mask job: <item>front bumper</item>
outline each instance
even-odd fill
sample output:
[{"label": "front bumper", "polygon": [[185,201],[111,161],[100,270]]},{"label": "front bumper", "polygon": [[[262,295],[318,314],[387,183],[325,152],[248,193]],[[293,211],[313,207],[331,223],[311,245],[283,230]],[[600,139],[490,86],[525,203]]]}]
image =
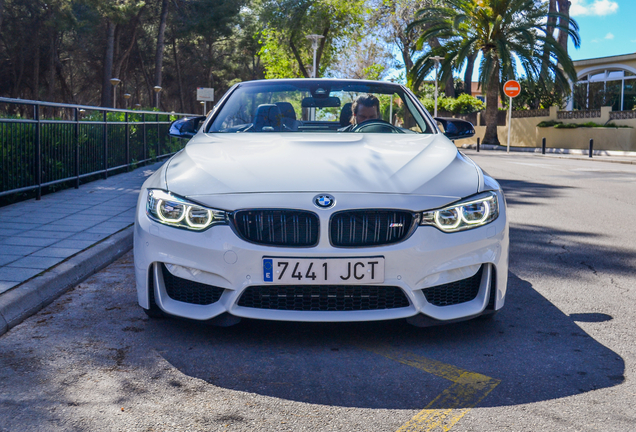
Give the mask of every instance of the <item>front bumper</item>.
[{"label": "front bumper", "polygon": [[[473,317],[481,314],[487,309],[498,310],[504,305],[506,291],[508,262],[508,228],[503,197],[500,196],[501,209],[499,218],[485,227],[449,234],[428,226],[418,227],[412,235],[401,243],[380,247],[343,249],[329,245],[327,227],[331,212],[318,211],[321,224],[321,241],[316,247],[302,248],[267,247],[242,241],[228,225],[216,226],[202,232],[192,232],[162,225],[151,220],[145,214],[146,190],[142,190],[136,216],[134,248],[136,280],[139,305],[149,309],[149,287],[153,288],[155,301],[161,310],[171,315],[198,320],[209,320],[224,313],[247,318],[288,321],[331,322],[386,320],[411,317],[421,313],[436,320],[447,321]],[[391,309],[336,311],[299,311],[262,309],[238,306],[239,298],[247,287],[264,284],[261,258],[265,256],[308,258],[316,257],[329,258],[380,256],[385,257],[385,279],[382,285],[399,287],[409,300],[410,306]],[[171,264],[171,273],[180,278],[215,286],[223,289],[219,299],[211,304],[203,305],[174,300],[167,294],[160,263]],[[457,304],[437,306],[426,300],[424,289],[466,279],[476,274],[483,267],[478,293],[474,299]]]}]

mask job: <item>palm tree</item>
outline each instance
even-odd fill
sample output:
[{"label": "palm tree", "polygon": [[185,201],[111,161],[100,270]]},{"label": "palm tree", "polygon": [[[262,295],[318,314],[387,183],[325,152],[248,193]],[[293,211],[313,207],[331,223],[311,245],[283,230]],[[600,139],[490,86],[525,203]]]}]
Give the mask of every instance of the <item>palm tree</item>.
[{"label": "palm tree", "polygon": [[[483,55],[479,67],[481,88],[486,92],[486,129],[484,143],[498,144],[497,127],[498,98],[502,88],[502,82],[517,77],[517,62],[521,64],[525,77],[544,86],[551,82],[568,94],[570,87],[569,81],[576,82],[576,73],[567,52],[552,35],[552,31],[548,31],[548,18],[558,17],[560,21],[550,20],[551,27],[569,35],[578,49],[580,42],[577,22],[562,14],[549,12],[547,3],[537,0],[444,0],[442,5],[420,10],[409,27],[423,29],[419,39],[419,46],[433,38],[438,38],[442,44],[438,49],[434,49],[417,60],[409,73],[409,82],[416,89],[435,66],[431,56],[442,55],[441,69],[442,81],[462,66],[472,53],[479,52]],[[549,53],[548,59],[544,59],[543,52]]]}]

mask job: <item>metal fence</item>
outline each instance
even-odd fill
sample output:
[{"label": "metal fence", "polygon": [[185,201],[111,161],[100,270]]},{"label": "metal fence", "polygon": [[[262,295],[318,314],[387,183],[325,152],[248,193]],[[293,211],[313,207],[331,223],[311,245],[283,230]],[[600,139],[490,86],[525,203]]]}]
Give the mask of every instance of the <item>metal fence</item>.
[{"label": "metal fence", "polygon": [[97,176],[107,177],[113,171],[127,169],[146,162],[171,155],[183,147],[185,141],[169,136],[167,132],[172,121],[192,114],[116,109],[5,98],[0,98],[0,197],[23,192],[36,191],[36,199],[41,198],[42,188],[70,182],[77,188],[81,180]]}]

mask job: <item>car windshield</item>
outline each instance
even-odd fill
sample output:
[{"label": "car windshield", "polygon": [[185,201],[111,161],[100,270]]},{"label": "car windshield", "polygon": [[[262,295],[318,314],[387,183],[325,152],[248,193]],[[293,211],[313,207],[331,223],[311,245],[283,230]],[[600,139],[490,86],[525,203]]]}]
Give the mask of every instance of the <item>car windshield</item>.
[{"label": "car windshield", "polygon": [[414,102],[399,85],[356,81],[316,80],[289,80],[285,81],[265,81],[242,83],[231,94],[215,116],[207,131],[209,133],[321,132],[330,133],[432,133],[431,127],[417,108]]}]

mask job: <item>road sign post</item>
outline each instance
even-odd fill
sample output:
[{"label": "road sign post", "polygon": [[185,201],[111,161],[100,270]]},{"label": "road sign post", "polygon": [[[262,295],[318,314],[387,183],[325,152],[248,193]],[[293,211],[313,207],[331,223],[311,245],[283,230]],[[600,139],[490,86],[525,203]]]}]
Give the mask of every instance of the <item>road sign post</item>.
[{"label": "road sign post", "polygon": [[508,121],[508,130],[507,149],[507,153],[509,153],[510,149],[511,136],[512,124],[512,99],[516,97],[520,94],[521,88],[520,83],[515,80],[508,80],[504,85],[504,92],[509,98]]},{"label": "road sign post", "polygon": [[214,88],[199,88],[201,87],[197,88],[197,101],[202,101],[203,105],[203,115],[206,115],[207,111],[207,102],[210,101],[210,102],[214,101]]}]

